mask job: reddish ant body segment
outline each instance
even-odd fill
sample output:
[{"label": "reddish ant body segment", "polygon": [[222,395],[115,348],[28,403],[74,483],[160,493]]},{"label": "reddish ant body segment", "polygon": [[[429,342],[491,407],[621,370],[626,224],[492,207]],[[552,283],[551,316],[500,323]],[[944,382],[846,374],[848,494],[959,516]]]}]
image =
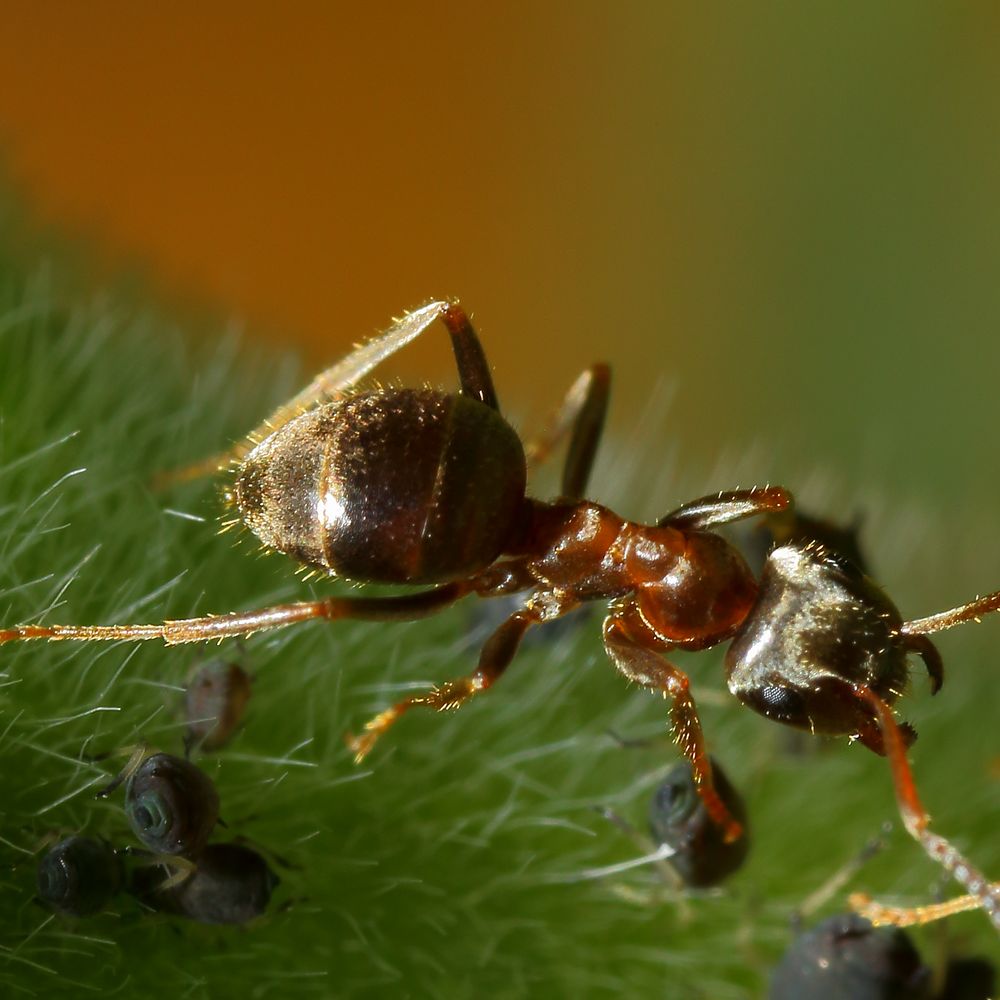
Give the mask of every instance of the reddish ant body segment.
[{"label": "reddish ant body segment", "polygon": [[[734,521],[790,510],[792,495],[779,486],[729,491],[684,504],[652,526],[631,522],[583,496],[604,422],[610,383],[609,367],[595,364],[575,382],[547,431],[526,446],[501,415],[485,355],[469,319],[457,303],[432,301],[321,374],[232,451],[173,475],[176,482],[234,463],[235,479],[229,497],[244,522],[266,546],[326,573],[362,582],[425,585],[428,589],[404,596],[331,598],[151,625],[31,625],[0,630],[0,642],[29,639],[140,640],[159,638],[170,644],[237,636],[314,619],[408,620],[431,615],[470,593],[488,597],[526,591],[530,596],[486,639],[475,671],[382,711],[350,743],[359,762],[399,716],[415,706],[451,710],[494,684],[508,667],[526,630],[594,599],[610,602],[603,632],[606,652],[625,677],[669,697],[675,739],[689,764],[705,809],[732,842],[742,829],[717,793],[688,677],[663,657],[673,649],[700,650],[733,640],[726,658],[728,685],[739,699],[764,716],[813,732],[854,737],[891,760],[900,808],[909,832],[974,895],[1000,928],[1000,897],[948,843],[929,833],[905,754],[914,731],[895,722],[891,707],[905,687],[909,652],[923,657],[935,691],[943,682],[942,660],[926,635],[1000,608],[1000,593],[930,618],[906,622],[885,594],[856,567],[812,543],[785,544],[771,551],[759,583],[738,551],[715,530]],[[450,334],[460,381],[460,393],[405,389],[353,390],[360,378],[440,319]],[[527,465],[545,457],[567,433],[570,438],[559,500],[545,503],[525,495]]]}]

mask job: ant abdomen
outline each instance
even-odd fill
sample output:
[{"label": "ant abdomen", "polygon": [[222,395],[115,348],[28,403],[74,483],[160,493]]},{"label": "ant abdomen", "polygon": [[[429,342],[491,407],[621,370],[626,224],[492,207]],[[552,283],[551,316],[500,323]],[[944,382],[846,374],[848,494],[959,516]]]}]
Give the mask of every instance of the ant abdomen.
[{"label": "ant abdomen", "polygon": [[811,732],[832,735],[862,734],[871,728],[871,712],[853,693],[856,686],[865,686],[891,705],[903,691],[907,681],[906,646],[898,637],[903,618],[887,596],[849,561],[841,560],[816,543],[787,545],[772,550],[765,563],[757,600],[726,654],[726,666],[729,689],[745,704],[767,717]]},{"label": "ant abdomen", "polygon": [[523,448],[517,434],[496,410],[465,395],[405,389],[361,393],[305,413],[276,430],[251,451],[237,472],[233,498],[245,523],[265,545],[322,570],[359,581],[391,583],[437,583],[459,578],[490,565],[515,537],[525,510],[526,467]]}]

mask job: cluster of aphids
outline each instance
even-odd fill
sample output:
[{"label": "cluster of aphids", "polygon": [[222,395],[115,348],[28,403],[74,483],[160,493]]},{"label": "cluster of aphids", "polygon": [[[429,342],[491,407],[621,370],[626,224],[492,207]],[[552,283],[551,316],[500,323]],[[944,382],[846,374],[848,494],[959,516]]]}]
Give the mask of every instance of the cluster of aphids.
[{"label": "cluster of aphids", "polygon": [[[667,698],[673,734],[702,807],[723,845],[738,843],[745,830],[711,764],[688,676],[668,659],[673,650],[702,650],[729,642],[724,664],[729,689],[742,703],[771,720],[814,734],[848,737],[889,760],[902,822],[929,857],[957,880],[968,893],[952,905],[980,907],[1000,931],[1000,890],[948,841],[931,831],[906,755],[915,730],[896,719],[894,707],[909,681],[909,656],[922,659],[935,694],[944,682],[943,662],[929,635],[1000,609],[1000,591],[924,619],[906,619],[843,543],[808,529],[788,490],[779,486],[727,490],[681,504],[651,525],[632,522],[584,496],[607,409],[610,381],[609,366],[597,363],[579,377],[547,427],[525,442],[502,416],[485,354],[468,317],[456,302],[433,302],[403,318],[312,381],[232,450],[161,480],[161,486],[229,467],[233,478],[227,497],[234,516],[268,548],[318,572],[362,583],[420,586],[421,590],[390,596],[333,597],[152,624],[98,625],[25,625],[0,629],[0,643],[27,640],[161,640],[168,644],[215,640],[317,620],[408,621],[433,614],[472,594],[485,599],[520,594],[519,604],[486,637],[475,670],[383,710],[347,741],[359,762],[398,718],[413,708],[454,710],[501,679],[530,628],[563,617],[588,602],[605,602],[603,641],[607,656],[624,677]],[[461,385],[457,394],[425,389],[357,389],[362,377],[440,320],[450,335]],[[736,522],[786,518],[786,532],[755,571],[723,531]],[[545,502],[526,495],[527,473],[566,437],[568,445],[559,498]]]},{"label": "cluster of aphids", "polygon": [[[37,889],[39,900],[63,915],[79,917],[102,911],[119,893],[127,891],[147,907],[209,924],[243,924],[264,913],[278,880],[261,853],[241,842],[209,842],[219,820],[220,799],[213,781],[190,759],[137,747],[125,768],[98,795],[105,798],[125,783],[125,812],[130,828],[143,847],[118,850],[105,841],[76,834],[62,840],[44,854],[37,868]],[[212,751],[224,746],[240,723],[250,692],[250,678],[239,664],[216,659],[200,667],[185,691],[186,747]]]},{"label": "cluster of aphids", "polygon": [[[952,958],[938,970],[926,965],[909,935],[900,927],[875,925],[857,912],[831,917],[795,937],[777,967],[769,975],[769,1000],[988,1000],[996,996],[996,966],[981,957]],[[715,758],[711,759],[718,792],[729,810],[743,826],[743,836],[728,842],[699,799],[689,768],[676,764],[657,785],[648,804],[648,837],[610,809],[600,810],[644,852],[642,857],[655,863],[659,892],[641,893],[618,886],[618,895],[644,905],[661,901],[680,901],[679,892],[716,890],[743,866],[750,849],[747,805]],[[878,836],[813,893],[793,915],[793,926],[799,926],[823,905],[885,844]],[[903,919],[902,913],[884,913],[887,924]],[[620,741],[626,746],[655,745],[648,741]]]}]

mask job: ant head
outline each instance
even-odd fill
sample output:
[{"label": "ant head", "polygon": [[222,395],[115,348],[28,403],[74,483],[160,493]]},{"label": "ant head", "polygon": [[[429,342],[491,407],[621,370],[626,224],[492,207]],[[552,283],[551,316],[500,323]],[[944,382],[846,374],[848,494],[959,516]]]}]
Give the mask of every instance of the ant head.
[{"label": "ant head", "polygon": [[205,845],[218,819],[219,799],[214,785],[205,773],[189,761],[164,753],[157,753],[145,759],[129,780],[126,793],[126,814],[134,833],[147,848],[156,852],[191,856],[198,853]]},{"label": "ant head", "polygon": [[243,521],[265,546],[312,565],[325,566],[322,523],[317,516],[318,505],[317,484],[321,483],[328,440],[325,420],[327,408],[323,407],[303,414],[280,428],[262,441],[248,454],[237,470],[231,497]]},{"label": "ant head", "polygon": [[771,719],[818,733],[839,735],[856,734],[870,727],[870,710],[853,694],[853,685],[865,685],[891,704],[902,692],[906,678],[906,652],[897,639],[902,617],[886,595],[849,560],[842,559],[815,542],[780,546],[771,552],[764,566],[757,601],[727,652],[726,665],[729,689],[748,706]]}]

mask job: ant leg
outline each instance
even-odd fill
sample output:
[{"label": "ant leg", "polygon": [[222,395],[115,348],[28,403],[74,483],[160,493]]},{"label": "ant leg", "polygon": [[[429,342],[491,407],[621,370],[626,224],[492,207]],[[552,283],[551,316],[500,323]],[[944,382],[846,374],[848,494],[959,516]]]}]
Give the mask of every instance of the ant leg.
[{"label": "ant leg", "polygon": [[921,846],[930,858],[939,864],[976,899],[996,928],[1000,931],[1000,888],[990,883],[950,842],[928,830],[929,817],[920,801],[907,757],[904,738],[889,706],[873,690],[857,684],[854,688],[856,695],[871,708],[882,730],[883,742],[892,770],[898,806],[906,829]]},{"label": "ant leg", "polygon": [[562,403],[540,435],[524,446],[528,467],[543,462],[567,433],[573,430],[563,471],[561,494],[566,499],[580,499],[584,494],[604,425],[610,389],[610,367],[600,362],[584,371],[571,386]]},{"label": "ant leg", "polygon": [[[848,903],[852,910],[871,922],[874,926],[885,925],[905,927],[925,924],[960,913],[977,909],[982,905],[980,899],[971,895],[964,895],[944,902],[913,907],[899,907],[880,904],[865,893],[853,893],[848,898]],[[1000,891],[1000,883],[994,883],[993,887],[994,891]]]},{"label": "ant leg", "polygon": [[686,674],[658,655],[664,644],[651,633],[630,604],[617,604],[604,622],[604,644],[609,657],[626,677],[648,688],[660,691],[672,700],[671,719],[675,741],[691,766],[696,789],[712,821],[724,829],[726,842],[731,843],[742,837],[742,825],[732,816],[715,789],[711,765],[705,747],[702,729]]},{"label": "ant leg", "polygon": [[979,598],[963,606],[920,619],[904,622],[899,631],[902,636],[916,636],[941,631],[972,620],[978,621],[982,615],[1000,610],[1000,591]]},{"label": "ant leg", "polygon": [[331,367],[319,373],[305,388],[279,407],[244,439],[230,449],[178,470],[162,474],[153,482],[157,488],[219,472],[231,463],[240,461],[257,443],[324,398],[335,399],[393,354],[418,337],[440,318],[450,332],[463,394],[476,398],[495,409],[498,405],[487,361],[479,340],[465,312],[455,303],[435,301],[396,320],[388,330],[358,347],[349,355]]},{"label": "ant leg", "polygon": [[97,626],[85,625],[31,625],[0,629],[0,643],[38,639],[98,641],[162,639],[167,645],[221,639],[232,636],[244,636],[313,619],[337,620],[348,618],[376,621],[413,620],[434,614],[469,593],[472,588],[468,581],[458,581],[432,589],[408,595],[366,598],[328,598],[324,600],[278,605],[242,612],[149,624]]},{"label": "ant leg", "polygon": [[452,710],[461,707],[468,699],[492,686],[500,677],[512,660],[525,633],[532,625],[558,617],[576,606],[576,601],[561,601],[557,598],[533,599],[527,606],[513,614],[496,629],[483,646],[476,670],[470,675],[447,681],[424,695],[411,696],[382,711],[366,723],[361,735],[346,734],[347,747],[355,753],[355,763],[361,763],[381,735],[403,714],[411,708],[421,706],[440,711]]},{"label": "ant leg", "polygon": [[930,678],[932,695],[937,693],[943,684],[944,670],[942,657],[932,642],[923,635],[904,636],[903,643],[905,649],[920,656],[923,660]]},{"label": "ant leg", "polygon": [[707,531],[728,523],[759,515],[784,511],[790,508],[793,502],[791,494],[781,486],[766,486],[742,490],[726,491],[704,497],[684,504],[657,522],[657,527],[673,527],[685,530]]}]

